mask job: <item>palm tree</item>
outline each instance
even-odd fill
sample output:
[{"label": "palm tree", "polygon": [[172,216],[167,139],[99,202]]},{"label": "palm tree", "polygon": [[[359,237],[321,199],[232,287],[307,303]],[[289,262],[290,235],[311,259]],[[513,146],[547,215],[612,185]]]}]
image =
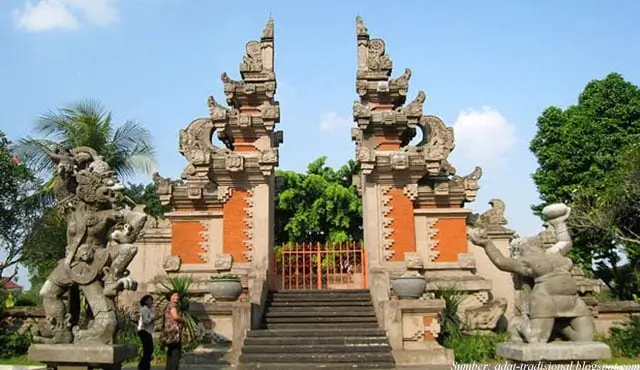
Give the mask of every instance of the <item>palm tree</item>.
[{"label": "palm tree", "polygon": [[151,142],[151,135],[149,131],[137,122],[128,119],[120,125],[114,125],[111,112],[106,110],[102,104],[96,100],[89,99],[80,101],[54,111],[49,111],[43,114],[37,119],[35,130],[45,138],[40,139],[27,137],[19,141],[18,148],[19,153],[26,159],[36,173],[47,176],[51,174],[55,165],[45,151],[61,147],[69,149],[81,146],[87,146],[96,150],[113,169],[119,177],[129,177],[138,172],[151,173],[155,164],[155,150]]}]

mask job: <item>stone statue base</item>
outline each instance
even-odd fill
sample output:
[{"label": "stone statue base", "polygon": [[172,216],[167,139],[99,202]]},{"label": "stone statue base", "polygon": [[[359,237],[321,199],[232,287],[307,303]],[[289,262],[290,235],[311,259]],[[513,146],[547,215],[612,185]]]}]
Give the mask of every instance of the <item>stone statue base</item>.
[{"label": "stone statue base", "polygon": [[91,370],[95,369],[114,370],[121,370],[123,362],[137,357],[137,346],[133,344],[99,345],[50,344],[34,344],[29,347],[28,356],[30,361],[34,361],[46,364],[48,369],[65,370]]},{"label": "stone statue base", "polygon": [[526,364],[546,365],[577,364],[589,364],[599,360],[611,358],[611,351],[608,345],[601,342],[562,342],[540,343],[522,343],[508,342],[499,344],[496,351],[499,356],[513,363]]}]

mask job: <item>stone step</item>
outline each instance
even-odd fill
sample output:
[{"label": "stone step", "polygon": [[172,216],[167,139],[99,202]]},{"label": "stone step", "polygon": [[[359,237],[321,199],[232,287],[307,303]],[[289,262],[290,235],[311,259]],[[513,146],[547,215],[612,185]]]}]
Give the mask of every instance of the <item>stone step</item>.
[{"label": "stone step", "polygon": [[334,331],[341,329],[356,329],[360,328],[365,329],[376,329],[379,327],[377,322],[310,322],[306,321],[304,322],[296,322],[292,323],[290,322],[266,323],[265,329],[269,330],[272,329],[288,329],[292,330],[301,329],[314,329],[312,330],[329,329]]},{"label": "stone step", "polygon": [[[283,364],[294,363],[324,363],[328,364],[335,363],[385,363],[389,365],[394,365],[393,355],[389,352],[345,352],[343,353],[252,353],[243,353],[240,357],[240,363],[250,363],[254,362],[263,363],[279,363]],[[286,366],[281,369],[287,369],[290,367]]]},{"label": "stone step", "polygon": [[320,316],[311,314],[307,316],[294,317],[290,316],[281,317],[277,316],[266,316],[263,322],[268,325],[272,323],[332,323],[336,324],[347,323],[375,323],[377,326],[377,319],[374,315],[362,316]]},{"label": "stone step", "polygon": [[327,296],[299,295],[301,296],[275,296],[271,297],[271,302],[315,302],[321,304],[325,302],[361,302],[372,303],[370,296]]},{"label": "stone step", "polygon": [[370,300],[366,301],[354,301],[348,300],[338,301],[334,300],[328,301],[323,301],[321,306],[319,306],[317,301],[293,301],[284,300],[280,301],[272,301],[269,306],[273,308],[290,307],[294,308],[301,307],[331,307],[335,306],[342,307],[364,307],[373,309],[373,305]]},{"label": "stone step", "polygon": [[245,340],[245,346],[260,345],[341,345],[376,344],[374,345],[383,344],[388,345],[388,341],[385,336],[379,335],[381,336],[352,336],[342,337],[338,336],[324,337],[310,337],[280,336],[282,337],[274,336],[251,337],[249,335]]},{"label": "stone step", "polygon": [[240,370],[252,370],[256,369],[277,370],[281,370],[285,369],[289,370],[318,369],[342,370],[357,369],[380,369],[391,370],[397,368],[391,363],[369,363],[365,362],[361,363],[333,363],[327,364],[315,363],[308,363],[263,363],[241,364],[236,368]]},{"label": "stone step", "polygon": [[268,311],[265,315],[266,319],[277,318],[301,318],[305,317],[309,318],[354,318],[359,317],[377,320],[375,314],[372,310],[354,310],[346,311],[333,309],[323,310],[307,311],[306,309],[303,311],[295,311],[291,310],[281,311]]},{"label": "stone step", "polygon": [[296,290],[292,289],[290,290],[272,291],[271,294],[274,295],[325,295],[350,294],[363,294],[370,295],[369,290],[365,289],[340,289],[332,290],[310,289],[302,289]]},{"label": "stone step", "polygon": [[255,353],[265,353],[274,354],[278,353],[299,354],[342,353],[373,352],[390,352],[392,348],[387,344],[352,344],[348,345],[342,344],[333,345],[329,344],[323,344],[275,345],[249,345],[245,343],[242,351],[246,354]]},{"label": "stone step", "polygon": [[298,337],[313,338],[346,337],[367,337],[378,336],[386,338],[386,331],[381,329],[380,330],[376,324],[376,328],[364,328],[360,327],[352,328],[340,328],[320,329],[316,328],[312,329],[308,328],[294,329],[271,329],[251,330],[247,332],[247,338],[280,337]]}]

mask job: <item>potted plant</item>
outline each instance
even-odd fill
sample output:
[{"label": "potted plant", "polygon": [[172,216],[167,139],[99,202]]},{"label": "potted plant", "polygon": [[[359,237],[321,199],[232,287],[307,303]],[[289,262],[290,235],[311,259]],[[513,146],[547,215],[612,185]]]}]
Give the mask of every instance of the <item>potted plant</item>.
[{"label": "potted plant", "polygon": [[241,294],[243,288],[239,276],[231,274],[220,274],[211,276],[208,288],[210,293],[216,300],[225,301],[236,301]]},{"label": "potted plant", "polygon": [[410,272],[401,276],[391,279],[391,284],[392,288],[400,299],[417,299],[421,297],[425,290],[426,286],[426,282],[425,277],[416,272]]}]

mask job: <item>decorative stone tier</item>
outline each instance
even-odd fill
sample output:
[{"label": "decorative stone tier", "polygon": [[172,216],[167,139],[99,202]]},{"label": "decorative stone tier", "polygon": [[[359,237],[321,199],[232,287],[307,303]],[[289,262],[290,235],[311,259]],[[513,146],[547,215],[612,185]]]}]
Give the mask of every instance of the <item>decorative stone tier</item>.
[{"label": "decorative stone tier", "polygon": [[71,370],[87,370],[94,369],[117,370],[122,369],[122,363],[126,361],[137,357],[137,348],[135,344],[100,345],[44,344],[35,344],[30,346],[28,354],[29,360],[46,364],[48,369]]},{"label": "decorative stone tier", "polygon": [[553,368],[553,365],[587,365],[596,361],[611,358],[611,350],[606,344],[599,342],[563,342],[541,343],[512,343],[508,342],[499,344],[496,351],[499,356],[513,363],[520,364],[533,364],[538,366],[542,369],[547,368]]}]

